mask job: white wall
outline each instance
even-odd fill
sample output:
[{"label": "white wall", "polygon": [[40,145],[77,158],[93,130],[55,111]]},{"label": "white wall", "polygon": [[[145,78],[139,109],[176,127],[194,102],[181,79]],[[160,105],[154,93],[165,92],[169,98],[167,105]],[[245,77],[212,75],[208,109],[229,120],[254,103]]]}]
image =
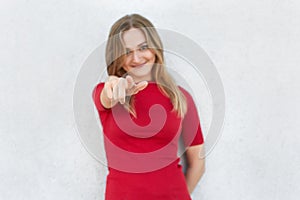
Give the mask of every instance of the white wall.
[{"label": "white wall", "polygon": [[159,1],[140,0],[80,1],[76,0],[64,1],[50,1],[26,0],[2,1],[0,9],[0,111],[0,199],[47,199],[102,200],[105,184],[106,167],[95,161],[82,145],[75,129],[72,104],[73,90],[77,75],[84,61],[95,48],[105,40],[111,25],[118,18],[129,13],[139,13],[150,19],[156,26],[177,31],[184,34],[199,43],[208,54],[216,66],[223,81],[226,97],[226,120],[221,138],[213,151],[207,158],[207,171],[193,195],[194,199],[212,200],[253,199],[267,200],[272,199],[281,199],[294,200],[299,198],[300,172],[299,142],[300,136],[299,119],[300,81],[296,79],[299,74],[300,49],[299,36],[300,2],[295,0],[285,1],[270,0],[250,1],[217,0],[195,1]]}]

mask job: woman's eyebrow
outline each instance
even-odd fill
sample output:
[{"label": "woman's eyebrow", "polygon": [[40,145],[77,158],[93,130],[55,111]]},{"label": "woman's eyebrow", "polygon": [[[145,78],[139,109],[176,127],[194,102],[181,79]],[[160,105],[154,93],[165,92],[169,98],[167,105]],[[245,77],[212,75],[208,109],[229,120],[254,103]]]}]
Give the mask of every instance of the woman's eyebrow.
[{"label": "woman's eyebrow", "polygon": [[148,43],[145,41],[141,43],[137,46],[140,46],[144,44],[144,43]]},{"label": "woman's eyebrow", "polygon": [[[143,45],[143,44],[147,44],[147,42],[145,41],[137,45],[139,47]],[[126,47],[127,50],[130,50],[130,48]]]}]

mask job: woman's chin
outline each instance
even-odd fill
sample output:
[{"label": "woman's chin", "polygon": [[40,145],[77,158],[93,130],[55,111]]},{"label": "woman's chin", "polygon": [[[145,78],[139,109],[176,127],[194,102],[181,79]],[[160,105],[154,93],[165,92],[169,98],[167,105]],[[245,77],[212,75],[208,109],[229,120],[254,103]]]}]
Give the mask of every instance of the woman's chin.
[{"label": "woman's chin", "polygon": [[142,66],[144,67],[137,68],[133,68],[127,73],[130,75],[134,78],[140,79],[143,78],[147,78],[151,77],[151,71],[152,67],[146,66]]}]

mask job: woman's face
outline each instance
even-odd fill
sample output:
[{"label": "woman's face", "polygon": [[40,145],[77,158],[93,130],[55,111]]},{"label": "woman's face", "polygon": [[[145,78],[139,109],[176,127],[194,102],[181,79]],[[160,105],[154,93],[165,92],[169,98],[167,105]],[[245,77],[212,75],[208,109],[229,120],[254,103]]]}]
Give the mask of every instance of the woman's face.
[{"label": "woman's face", "polygon": [[137,82],[145,80],[149,81],[152,80],[151,71],[155,61],[155,56],[154,52],[150,49],[149,50],[148,46],[144,33],[139,29],[135,28],[131,28],[123,33],[123,40],[126,50],[125,61],[123,67],[126,71],[128,74],[132,76],[135,82]]}]

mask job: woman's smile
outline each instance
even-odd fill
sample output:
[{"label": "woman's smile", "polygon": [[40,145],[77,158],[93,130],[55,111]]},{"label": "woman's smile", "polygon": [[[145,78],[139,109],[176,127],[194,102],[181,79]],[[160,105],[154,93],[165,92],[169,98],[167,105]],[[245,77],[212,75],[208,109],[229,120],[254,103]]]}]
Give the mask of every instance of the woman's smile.
[{"label": "woman's smile", "polygon": [[144,66],[147,62],[145,62],[140,64],[130,65],[134,68],[136,68]]}]

